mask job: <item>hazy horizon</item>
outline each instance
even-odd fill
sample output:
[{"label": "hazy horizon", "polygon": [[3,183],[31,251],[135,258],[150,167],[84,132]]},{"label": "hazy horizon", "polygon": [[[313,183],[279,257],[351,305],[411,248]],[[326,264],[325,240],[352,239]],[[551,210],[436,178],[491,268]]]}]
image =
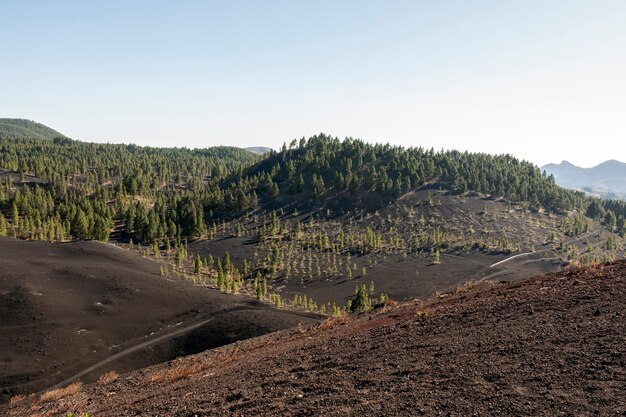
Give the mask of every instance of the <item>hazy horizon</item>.
[{"label": "hazy horizon", "polygon": [[[262,144],[242,145],[218,144],[203,146],[189,146],[177,144],[154,145],[148,144],[139,144],[133,141],[120,141],[110,140],[98,141],[68,136],[72,139],[86,142],[120,144],[135,144],[141,146],[155,146],[161,148],[177,148],[200,149],[209,147],[230,146],[235,146],[243,149],[256,148],[268,148],[273,150],[279,152],[283,144],[289,145],[290,141],[294,139],[298,140],[299,138],[293,138],[283,141],[279,145],[271,147]],[[541,167],[551,164],[558,165],[564,163],[570,163],[581,168],[593,168],[603,163],[611,161],[615,161],[626,164],[626,162],[622,161],[617,158],[611,158],[590,166],[582,166],[567,160],[554,161],[543,164],[535,164]],[[387,143],[394,145],[388,141],[387,142],[375,141],[366,141],[369,143],[388,144]],[[26,118],[14,117],[10,119],[20,119],[29,120],[38,123],[38,121]],[[317,132],[321,134],[326,134],[335,137],[327,132]],[[456,148],[447,148],[446,150],[459,150]],[[338,137],[341,140],[347,139],[347,137]],[[363,138],[350,137],[353,139],[361,139]],[[308,136],[303,136],[307,139],[313,135]],[[440,152],[441,148],[435,150]],[[518,158],[523,160],[530,161],[522,158]],[[61,130],[60,134],[65,134]],[[431,147],[423,147],[429,149]],[[53,128],[53,126],[47,126]],[[512,156],[517,157],[517,155]]]},{"label": "hazy horizon", "polygon": [[481,0],[469,2],[453,1],[442,4],[397,1],[385,3],[348,1],[301,4],[275,1],[260,3],[242,1],[225,4],[188,1],[90,4],[74,1],[51,3],[32,1],[3,5],[4,24],[0,28],[10,64],[0,68],[0,116],[35,120],[74,138],[87,141],[136,143],[140,145],[202,147],[222,145],[280,147],[283,142],[324,132],[342,138],[348,136],[374,142],[513,155],[540,165],[565,161],[588,168],[610,159],[625,160],[626,56],[620,53],[626,37],[626,3],[608,0],[591,3],[583,1],[526,2]]}]

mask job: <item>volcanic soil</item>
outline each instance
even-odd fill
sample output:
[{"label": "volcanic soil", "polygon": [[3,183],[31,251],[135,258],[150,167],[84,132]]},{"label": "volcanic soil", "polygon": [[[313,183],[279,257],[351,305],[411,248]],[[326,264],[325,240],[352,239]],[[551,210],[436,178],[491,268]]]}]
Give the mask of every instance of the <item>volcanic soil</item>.
[{"label": "volcanic soil", "polygon": [[[245,258],[258,266],[274,246],[280,248],[283,258],[298,266],[287,276],[284,266],[273,274],[268,274],[268,285],[286,300],[292,300],[295,295],[305,295],[319,303],[335,303],[341,307],[353,296],[357,285],[374,285],[376,294],[383,292],[395,300],[430,297],[439,292],[449,291],[469,280],[492,279],[512,281],[561,270],[570,258],[566,251],[558,250],[556,244],[545,243],[550,233],[554,233],[557,241],[570,245],[579,253],[596,250],[601,252],[611,234],[600,225],[590,221],[588,233],[573,237],[565,235],[559,226],[563,216],[532,212],[504,201],[473,195],[460,195],[431,188],[425,188],[404,195],[393,203],[363,215],[340,215],[326,219],[323,214],[299,211],[298,215],[284,214],[280,220],[293,225],[297,219],[302,224],[303,236],[295,240],[287,234],[282,240],[260,245],[256,240],[256,228],[263,224],[269,227],[268,215],[258,214],[258,223],[250,218],[222,224],[213,239],[199,239],[189,244],[189,251],[204,258],[210,255],[222,257],[227,251],[235,264],[239,266]],[[384,253],[354,254],[348,259],[345,251],[337,254],[311,247],[311,237],[323,232],[333,236],[339,229],[350,235],[357,236],[366,232],[369,228],[384,236],[398,238],[406,242],[413,242],[417,235],[423,241],[429,237],[420,235],[421,231],[439,229],[447,235],[445,240],[451,245],[441,252],[440,262],[436,265],[432,251],[424,249],[418,252],[391,250]],[[503,237],[509,242],[510,250],[482,249],[472,248],[469,243],[473,238],[492,242]],[[335,272],[328,272],[329,266],[336,259],[342,263]],[[315,257],[310,277],[303,267],[311,262],[311,257]],[[350,277],[346,273],[347,264],[355,264]],[[244,232],[235,233],[234,224],[239,223]],[[309,218],[323,217],[309,226]],[[318,264],[321,273],[316,272]]]},{"label": "volcanic soil", "polygon": [[0,238],[0,399],[5,401],[16,394],[37,392],[79,377],[83,381],[97,380],[99,375],[107,371],[125,372],[248,338],[318,320],[318,315],[281,311],[251,299],[221,293],[207,288],[192,285],[181,279],[160,276],[158,263],[117,247],[98,242],[47,243]]},{"label": "volcanic soil", "polygon": [[605,266],[561,272],[509,283],[480,282],[427,301],[414,301],[383,307],[359,316],[333,318],[319,324],[255,338],[124,375],[113,382],[103,382],[54,393],[52,402],[36,396],[14,401],[2,411],[11,416],[35,415],[50,416],[72,412],[89,413],[94,416],[169,416],[256,415],[295,416],[332,415],[503,415],[516,416],[539,415],[624,415],[626,408],[626,260]]}]

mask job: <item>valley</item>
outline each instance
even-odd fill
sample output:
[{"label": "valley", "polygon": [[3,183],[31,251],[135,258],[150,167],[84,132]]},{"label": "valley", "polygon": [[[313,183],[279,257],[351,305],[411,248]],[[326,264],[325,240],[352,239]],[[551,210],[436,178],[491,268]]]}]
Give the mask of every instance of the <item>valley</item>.
[{"label": "valley", "polygon": [[[577,237],[569,237],[559,228],[563,217],[542,213],[533,213],[516,205],[482,196],[457,194],[438,190],[435,186],[406,194],[385,208],[371,212],[327,217],[327,212],[284,214],[272,221],[272,215],[250,215],[248,221],[230,221],[219,226],[213,239],[195,241],[189,245],[189,252],[204,259],[209,256],[223,257],[226,252],[236,265],[249,264],[248,269],[267,271],[264,276],[271,288],[280,292],[288,304],[295,297],[312,299],[326,313],[332,311],[332,305],[344,305],[353,295],[357,285],[372,285],[376,294],[383,293],[396,300],[428,297],[440,291],[447,291],[468,280],[495,279],[520,279],[560,269],[584,256],[594,256],[599,261],[621,257],[623,252],[606,251],[605,246],[610,234],[599,225],[591,222],[587,232]],[[268,230],[284,228],[263,242],[256,241],[258,230],[263,227]],[[377,247],[365,248],[368,233],[378,241]],[[502,264],[497,263],[521,253],[525,255]]]},{"label": "valley", "polygon": [[271,150],[258,154],[227,146],[203,149],[156,148],[80,142],[64,137],[34,138],[0,135],[0,286],[2,326],[0,382],[3,402],[81,382],[93,382],[109,372],[125,373],[269,333],[311,325],[326,318],[340,318],[404,302],[418,303],[452,293],[462,286],[518,282],[547,273],[595,267],[624,258],[626,203],[614,200],[602,200],[561,188],[533,165],[510,157],[374,145],[350,138],[342,141],[323,134],[292,141],[278,152]]},{"label": "valley", "polygon": [[63,0],[3,2],[0,29],[4,58],[0,78],[0,417],[410,416],[626,416],[626,101],[626,59],[619,52],[626,42],[626,1],[524,1],[291,1],[80,2]]},{"label": "valley", "polygon": [[318,315],[278,310],[249,298],[228,295],[206,289],[200,290],[182,279],[159,276],[159,265],[134,253],[98,242],[47,243],[0,238],[0,314],[3,320],[0,326],[0,388],[4,402],[16,394],[38,392],[53,387],[66,380],[96,381],[106,371],[126,372],[251,337],[320,320]]}]

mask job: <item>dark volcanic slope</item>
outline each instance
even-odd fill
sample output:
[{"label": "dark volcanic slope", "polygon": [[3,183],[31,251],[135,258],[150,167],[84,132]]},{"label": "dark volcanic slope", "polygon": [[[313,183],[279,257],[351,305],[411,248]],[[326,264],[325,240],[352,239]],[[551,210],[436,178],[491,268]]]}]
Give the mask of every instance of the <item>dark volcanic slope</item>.
[{"label": "dark volcanic slope", "polygon": [[[312,323],[312,317],[277,310],[251,300],[193,286],[178,278],[167,278],[159,276],[159,264],[117,247],[97,242],[78,242],[57,244],[0,238],[0,388],[4,399],[15,393],[36,391],[50,387],[118,353],[119,359],[105,363],[80,379],[92,380],[107,370],[126,371],[172,359],[180,355],[197,352],[268,332],[295,326],[300,322]],[[147,346],[142,349],[135,349],[140,344]]]},{"label": "dark volcanic slope", "polygon": [[480,284],[440,299],[422,303],[414,302],[360,316],[355,319],[333,319],[314,328],[265,336],[131,374],[109,385],[97,384],[83,387],[81,391],[52,403],[33,398],[18,401],[5,410],[9,415],[39,414],[47,417],[67,412],[88,412],[98,416],[142,415],[147,416],[268,415],[547,415],[623,415],[626,411],[626,262],[595,269],[560,273],[507,284]]}]

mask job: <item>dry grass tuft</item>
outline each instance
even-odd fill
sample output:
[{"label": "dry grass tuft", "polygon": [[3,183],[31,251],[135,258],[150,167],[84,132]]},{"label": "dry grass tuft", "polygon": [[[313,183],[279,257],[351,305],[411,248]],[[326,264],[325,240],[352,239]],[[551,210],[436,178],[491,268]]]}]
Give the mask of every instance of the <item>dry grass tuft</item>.
[{"label": "dry grass tuft", "polygon": [[17,403],[21,401],[25,398],[25,395],[21,394],[17,394],[17,395],[12,396],[9,401],[9,404],[12,405]]},{"label": "dry grass tuft", "polygon": [[232,346],[225,349],[220,349],[216,351],[209,357],[186,358],[170,363],[170,368],[157,371],[143,378],[140,385],[148,385],[161,382],[171,383],[184,378],[188,378],[194,375],[198,375],[203,371],[232,362],[240,358],[246,352],[238,346]]},{"label": "dry grass tuft", "polygon": [[400,305],[397,301],[393,300],[388,300],[382,305],[383,306],[375,310],[378,314],[382,314],[387,313],[398,307]]},{"label": "dry grass tuft", "polygon": [[179,364],[169,369],[160,370],[154,374],[149,378],[149,382],[152,383],[165,382],[172,383],[181,379],[190,377],[190,376],[199,372],[202,370],[202,365],[198,362],[191,363],[187,363]]},{"label": "dry grass tuft", "polygon": [[78,381],[64,388],[57,389],[45,392],[40,397],[40,401],[44,402],[51,401],[56,401],[62,398],[73,395],[77,394],[81,390],[82,386],[82,381]]},{"label": "dry grass tuft", "polygon": [[117,380],[118,376],[118,374],[114,371],[110,371],[100,376],[98,381],[99,383],[104,385],[109,384]]},{"label": "dry grass tuft", "polygon": [[339,325],[345,324],[351,320],[349,313],[343,312],[339,315],[333,316],[321,322],[317,327],[318,330],[328,330],[333,328]]},{"label": "dry grass tuft", "polygon": [[298,322],[298,323],[297,327],[293,330],[297,333],[301,335],[304,335],[308,333],[308,327],[301,322]]},{"label": "dry grass tuft", "polygon": [[397,301],[392,299],[388,299],[384,304],[384,307],[395,307],[399,305],[400,305]]},{"label": "dry grass tuft", "polygon": [[424,311],[425,310],[418,309],[415,313],[415,317],[419,319],[424,319],[428,316],[428,312]]},{"label": "dry grass tuft", "polygon": [[457,294],[469,291],[473,289],[480,288],[485,289],[495,286],[496,282],[489,280],[478,281],[476,280],[471,280],[459,286],[454,290],[454,294]]}]

